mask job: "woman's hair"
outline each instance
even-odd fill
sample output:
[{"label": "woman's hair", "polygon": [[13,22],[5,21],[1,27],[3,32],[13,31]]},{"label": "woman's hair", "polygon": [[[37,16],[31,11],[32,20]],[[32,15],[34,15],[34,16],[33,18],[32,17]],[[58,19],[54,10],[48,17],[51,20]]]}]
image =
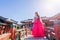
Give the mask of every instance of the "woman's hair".
[{"label": "woman's hair", "polygon": [[39,12],[35,12],[35,15],[39,17],[37,18],[40,18],[39,14],[37,13]]}]

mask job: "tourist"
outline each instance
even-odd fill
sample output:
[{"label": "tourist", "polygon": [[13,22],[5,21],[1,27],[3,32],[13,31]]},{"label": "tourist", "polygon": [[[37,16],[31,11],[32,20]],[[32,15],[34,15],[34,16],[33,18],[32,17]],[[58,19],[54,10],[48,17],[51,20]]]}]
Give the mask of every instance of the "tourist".
[{"label": "tourist", "polygon": [[33,37],[44,37],[44,26],[38,13],[39,12],[35,12],[34,23],[33,24],[32,33]]}]

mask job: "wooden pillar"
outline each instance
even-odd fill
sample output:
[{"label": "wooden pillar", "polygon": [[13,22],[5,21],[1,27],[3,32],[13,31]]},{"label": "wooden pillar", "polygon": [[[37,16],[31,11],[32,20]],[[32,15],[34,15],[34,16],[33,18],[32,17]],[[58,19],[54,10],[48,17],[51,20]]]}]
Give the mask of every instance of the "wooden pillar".
[{"label": "wooden pillar", "polygon": [[5,27],[5,31],[8,32],[9,30],[9,26],[7,24]]},{"label": "wooden pillar", "polygon": [[11,24],[10,33],[11,31],[11,40],[15,40],[15,33],[16,31],[14,27],[13,29],[13,24]]},{"label": "wooden pillar", "polygon": [[56,39],[56,40],[60,40],[60,25],[56,25],[54,28]]},{"label": "wooden pillar", "polygon": [[11,29],[11,40],[15,40],[15,32],[16,32],[15,28],[11,28],[10,31]]},{"label": "wooden pillar", "polygon": [[28,33],[27,30],[27,26],[25,29],[26,33],[26,38]]},{"label": "wooden pillar", "polygon": [[0,26],[0,36],[2,32],[2,28]]}]

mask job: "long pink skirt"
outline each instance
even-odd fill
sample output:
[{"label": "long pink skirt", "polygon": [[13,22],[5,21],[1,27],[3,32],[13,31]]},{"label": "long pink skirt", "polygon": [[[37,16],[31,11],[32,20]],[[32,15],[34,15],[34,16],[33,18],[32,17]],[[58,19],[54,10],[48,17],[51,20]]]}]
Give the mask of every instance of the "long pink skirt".
[{"label": "long pink skirt", "polygon": [[32,33],[33,37],[44,37],[44,27],[42,23],[39,19],[35,19],[33,26]]}]

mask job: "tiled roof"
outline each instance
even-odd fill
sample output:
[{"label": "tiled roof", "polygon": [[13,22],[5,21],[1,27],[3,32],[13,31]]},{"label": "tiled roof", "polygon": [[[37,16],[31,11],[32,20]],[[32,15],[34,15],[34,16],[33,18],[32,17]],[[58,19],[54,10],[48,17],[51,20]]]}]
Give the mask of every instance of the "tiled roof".
[{"label": "tiled roof", "polygon": [[11,19],[10,19],[0,16],[0,21],[8,23],[17,23],[17,21],[15,21]]},{"label": "tiled roof", "polygon": [[54,20],[59,19],[60,21],[60,13],[57,14],[49,18],[50,20]]}]

